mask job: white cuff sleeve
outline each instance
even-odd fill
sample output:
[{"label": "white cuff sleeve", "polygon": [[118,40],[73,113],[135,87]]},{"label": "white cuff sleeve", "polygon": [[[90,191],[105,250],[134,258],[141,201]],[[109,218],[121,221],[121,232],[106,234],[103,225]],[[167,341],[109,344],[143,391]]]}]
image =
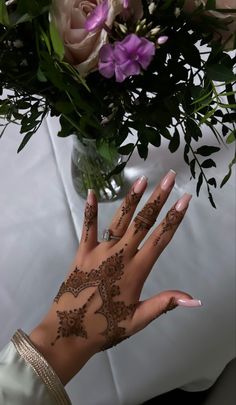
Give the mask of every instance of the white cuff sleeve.
[{"label": "white cuff sleeve", "polygon": [[14,335],[11,342],[0,352],[0,403],[6,405],[71,405],[71,402],[61,382],[54,371],[41,354],[37,350],[31,342],[27,335],[23,332],[19,330]]}]

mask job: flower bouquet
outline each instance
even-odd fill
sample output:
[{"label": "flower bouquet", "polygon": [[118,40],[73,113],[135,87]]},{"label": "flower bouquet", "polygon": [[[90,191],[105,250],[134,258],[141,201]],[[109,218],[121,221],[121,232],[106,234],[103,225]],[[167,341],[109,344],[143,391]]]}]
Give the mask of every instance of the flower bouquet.
[{"label": "flower bouquet", "polygon": [[[10,122],[20,123],[23,139],[17,151],[22,149],[36,132],[47,114],[59,117],[61,128],[58,135],[64,137],[74,134],[88,153],[80,154],[78,170],[83,173],[80,188],[81,195],[88,188],[94,188],[99,196],[113,198],[122,180],[120,176],[135,149],[144,160],[148,158],[149,144],[159,147],[163,139],[167,139],[170,152],[174,153],[184,143],[184,159],[197,183],[197,196],[205,183],[211,204],[215,206],[211,189],[217,186],[216,178],[208,176],[207,169],[217,167],[213,157],[227,144],[233,144],[236,138],[235,123],[236,119],[235,84],[236,78],[234,70],[236,59],[235,51],[229,54],[228,49],[235,49],[236,11],[235,0],[48,0],[0,0],[0,83],[2,96],[0,100],[1,136]],[[212,130],[212,143],[207,145],[202,141],[204,126]],[[220,185],[224,185],[229,178],[236,159],[233,155],[228,172]],[[130,134],[133,141],[124,143]],[[92,143],[93,153],[89,149]],[[106,192],[107,188],[111,190],[110,194]]]}]

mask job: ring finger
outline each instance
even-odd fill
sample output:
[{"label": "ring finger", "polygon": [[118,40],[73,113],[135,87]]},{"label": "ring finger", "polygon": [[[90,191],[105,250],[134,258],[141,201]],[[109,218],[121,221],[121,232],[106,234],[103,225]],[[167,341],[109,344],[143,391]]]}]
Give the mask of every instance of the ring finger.
[{"label": "ring finger", "polygon": [[[123,236],[127,229],[129,225],[137,205],[141,198],[147,186],[147,177],[143,176],[138,178],[132,186],[122,203],[115,214],[113,218],[110,226],[107,232],[106,236],[108,240],[110,245],[114,244]],[[113,235],[114,239],[112,239]]]},{"label": "ring finger", "polygon": [[134,259],[138,263],[137,267],[143,269],[141,276],[143,281],[144,283],[154,264],[160,255],[169,243],[173,237],[178,228],[181,223],[188,208],[192,195],[187,193],[185,193],[168,212],[164,219],[157,227],[146,241],[143,246],[136,255]]}]

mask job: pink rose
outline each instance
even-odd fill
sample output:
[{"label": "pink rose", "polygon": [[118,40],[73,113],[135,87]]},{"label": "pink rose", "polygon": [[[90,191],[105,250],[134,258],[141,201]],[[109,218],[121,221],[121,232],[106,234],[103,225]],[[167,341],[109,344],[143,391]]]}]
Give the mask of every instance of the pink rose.
[{"label": "pink rose", "polygon": [[[225,21],[225,25],[227,28],[227,30],[217,30],[214,36],[215,40],[221,39],[222,43],[225,43],[225,49],[230,50],[228,49],[233,49],[234,45],[234,41],[236,33],[236,13],[230,13],[231,10],[236,8],[236,0],[216,0],[216,8],[229,10],[228,14],[216,11],[207,11],[205,12],[220,19]],[[202,4],[205,5],[207,0],[186,0],[184,5],[184,9],[187,13],[191,13],[198,6]]]},{"label": "pink rose", "polygon": [[[80,73],[84,76],[92,71],[97,69],[98,63],[99,52],[102,46],[108,42],[108,33],[103,28],[94,32],[89,32],[84,28],[86,20],[91,11],[93,11],[96,6],[102,3],[102,0],[52,0],[52,17],[56,24],[65,45],[65,58],[68,62],[77,67]],[[105,22],[108,27],[112,27],[115,18],[124,10],[123,5],[123,0],[108,0],[109,10],[106,22]],[[129,6],[130,10],[136,10],[135,15],[138,19],[141,14],[139,10],[142,10],[141,0],[129,0]]]}]

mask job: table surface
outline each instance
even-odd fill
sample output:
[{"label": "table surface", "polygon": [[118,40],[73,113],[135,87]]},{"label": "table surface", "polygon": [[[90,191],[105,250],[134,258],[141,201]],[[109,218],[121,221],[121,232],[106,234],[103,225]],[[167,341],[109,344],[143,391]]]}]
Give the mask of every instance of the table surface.
[{"label": "table surface", "polygon": [[[188,292],[203,301],[203,307],[195,309],[179,308],[155,321],[144,330],[115,348],[94,356],[76,377],[68,384],[67,389],[74,405],[137,405],[150,398],[177,387],[184,387],[189,390],[200,390],[208,388],[220,374],[225,365],[235,356],[235,229],[235,202],[235,174],[223,189],[214,193],[217,206],[217,211],[210,206],[205,189],[198,199],[195,195],[196,182],[190,180],[189,169],[183,161],[181,149],[172,156],[164,143],[160,149],[153,148],[146,163],[134,155],[126,171],[127,178],[131,183],[140,175],[146,175],[149,179],[148,195],[158,180],[172,167],[178,174],[175,187],[161,216],[163,216],[172,203],[186,191],[194,194],[188,213],[172,243],[161,256],[145,284],[141,299],[147,298],[165,289],[178,289]],[[28,332],[40,321],[67,272],[78,245],[82,225],[84,201],[76,195],[72,185],[70,172],[71,138],[61,139],[57,137],[58,122],[48,117],[40,129],[23,151],[17,155],[16,150],[22,138],[16,125],[10,125],[0,142],[0,182],[1,186],[0,205],[0,255],[1,259],[0,274],[0,348],[6,343],[17,328],[21,328]],[[232,157],[233,148],[225,148],[217,155],[217,181],[221,181],[227,171],[227,164]],[[119,201],[101,204],[99,223],[100,232],[108,225],[115,208],[121,203]],[[212,135],[205,133],[203,143],[214,142]]]}]

